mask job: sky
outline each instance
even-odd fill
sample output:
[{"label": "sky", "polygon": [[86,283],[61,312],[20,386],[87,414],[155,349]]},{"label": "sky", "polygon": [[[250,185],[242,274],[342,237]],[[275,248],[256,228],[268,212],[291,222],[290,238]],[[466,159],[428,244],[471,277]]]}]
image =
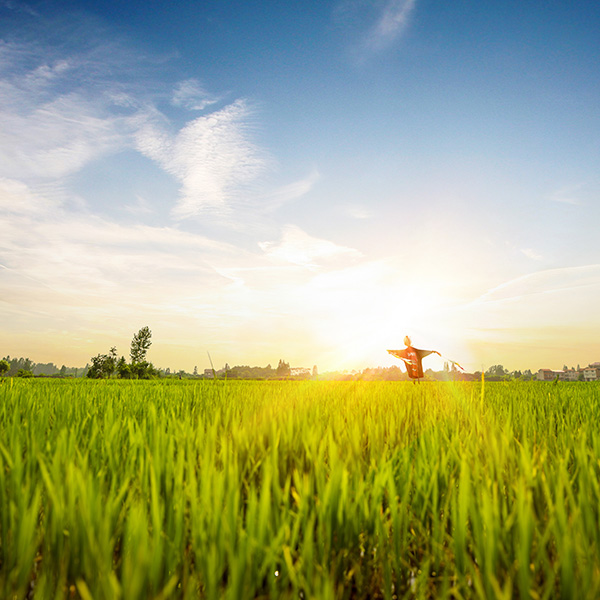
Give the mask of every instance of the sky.
[{"label": "sky", "polygon": [[[510,370],[584,366],[600,358],[600,4],[596,2],[361,0],[265,2],[207,1],[0,1],[0,354],[80,367],[112,346],[127,357],[132,334],[147,325],[154,336],[148,359],[161,368],[192,370],[226,365],[276,366],[279,360],[322,371],[398,365],[385,349],[402,348],[405,334],[420,348],[435,349],[472,372],[500,363]],[[424,367],[441,368],[442,359],[428,357]]]}]

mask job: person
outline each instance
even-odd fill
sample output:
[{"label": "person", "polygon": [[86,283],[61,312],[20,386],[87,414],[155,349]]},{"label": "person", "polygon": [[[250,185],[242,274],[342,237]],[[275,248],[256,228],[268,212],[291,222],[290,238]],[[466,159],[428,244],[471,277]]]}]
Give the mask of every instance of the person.
[{"label": "person", "polygon": [[408,375],[414,381],[412,382],[419,381],[424,376],[422,364],[422,359],[427,356],[433,353],[441,356],[440,352],[433,350],[426,350],[414,348],[409,336],[405,336],[404,343],[407,347],[402,350],[388,350],[388,352],[394,356],[403,360],[406,366]]}]

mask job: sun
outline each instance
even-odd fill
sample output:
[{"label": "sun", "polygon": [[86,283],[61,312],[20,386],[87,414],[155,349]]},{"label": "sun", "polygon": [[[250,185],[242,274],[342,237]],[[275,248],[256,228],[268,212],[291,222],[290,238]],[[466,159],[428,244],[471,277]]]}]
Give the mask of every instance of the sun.
[{"label": "sun", "polygon": [[440,339],[440,325],[438,317],[445,300],[438,281],[433,279],[406,280],[399,277],[393,279],[380,263],[319,275],[298,292],[297,301],[301,308],[306,327],[310,329],[312,338],[319,347],[327,353],[327,361],[349,369],[357,369],[372,366],[395,364],[385,350],[393,348],[402,348],[405,335],[410,335],[416,345],[426,346],[438,344]]}]

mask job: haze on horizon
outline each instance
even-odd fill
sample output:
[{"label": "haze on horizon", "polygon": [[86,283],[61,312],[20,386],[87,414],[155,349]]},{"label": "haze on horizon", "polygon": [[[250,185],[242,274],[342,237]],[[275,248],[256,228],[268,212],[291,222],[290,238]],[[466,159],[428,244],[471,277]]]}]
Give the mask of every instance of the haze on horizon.
[{"label": "haze on horizon", "polygon": [[217,368],[225,364],[276,365],[280,357],[295,366],[318,366],[320,371],[398,364],[385,350],[400,347],[407,333],[418,347],[435,348],[473,372],[499,363],[510,369],[556,368],[598,361],[600,274],[600,4],[592,2],[550,4],[493,2],[433,3],[422,0],[343,0],[301,3],[190,2],[166,3],[121,2],[0,0],[0,354],[78,366],[114,345],[126,356],[133,333],[148,324],[154,341],[148,356],[158,367],[190,370],[208,367],[208,350]]}]

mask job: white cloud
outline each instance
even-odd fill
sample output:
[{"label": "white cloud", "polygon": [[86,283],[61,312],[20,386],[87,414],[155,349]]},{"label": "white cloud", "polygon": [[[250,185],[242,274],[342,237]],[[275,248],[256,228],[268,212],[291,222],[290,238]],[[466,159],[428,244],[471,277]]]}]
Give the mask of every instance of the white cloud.
[{"label": "white cloud", "polygon": [[0,178],[0,213],[7,218],[7,215],[27,215],[40,214],[42,215],[56,207],[57,203],[53,202],[47,198],[40,197],[35,194],[29,189],[27,185],[19,181],[5,178]]},{"label": "white cloud", "polygon": [[370,50],[377,51],[384,49],[394,42],[404,31],[408,23],[410,16],[414,9],[416,2],[415,0],[390,0],[387,4],[374,25],[368,33],[365,39],[365,47]]},{"label": "white cloud", "polygon": [[568,267],[544,270],[522,276],[503,283],[489,290],[478,299],[476,303],[510,301],[528,296],[572,290],[584,287],[600,285],[600,265],[593,264],[582,266]]},{"label": "white cloud", "polygon": [[175,218],[189,218],[208,210],[226,214],[234,203],[240,200],[244,191],[265,169],[268,163],[266,155],[250,141],[248,120],[251,115],[245,100],[239,100],[221,109],[193,120],[175,135],[171,135],[158,119],[148,119],[136,134],[138,149],[147,156],[155,160],[181,183],[180,196],[173,211]]},{"label": "white cloud", "polygon": [[552,197],[551,200],[555,202],[577,206],[581,205],[583,203],[579,199],[571,195],[566,195],[562,194],[558,195]]},{"label": "white cloud", "polygon": [[543,256],[534,250],[530,248],[523,248],[520,252],[530,259],[538,261],[543,259]]},{"label": "white cloud", "polygon": [[345,208],[346,213],[351,217],[355,219],[362,220],[370,219],[373,215],[373,211],[365,207],[356,205],[352,205]]},{"label": "white cloud", "polygon": [[[67,211],[37,196],[24,185],[16,182],[0,180],[0,209],[5,216],[0,222],[0,261],[12,274],[11,285],[3,285],[5,303],[21,289],[28,289],[28,294],[19,300],[20,306],[34,309],[45,305],[62,313],[61,304],[76,305],[89,312],[92,306],[101,311],[108,301],[119,311],[120,298],[125,298],[125,305],[143,299],[151,288],[151,299],[159,305],[182,294],[186,295],[199,284],[206,288],[211,280],[220,279],[210,262],[228,260],[241,253],[235,247],[170,227],[126,226],[81,212]],[[48,289],[52,291],[56,305],[48,295]]]},{"label": "white cloud", "polygon": [[27,87],[38,87],[46,85],[65,75],[72,67],[71,61],[67,60],[58,60],[51,64],[42,64],[29,73],[27,75],[25,81]]},{"label": "white cloud", "polygon": [[203,110],[209,106],[219,101],[219,99],[208,94],[196,79],[188,79],[177,84],[173,93],[172,104],[178,106],[191,110]]},{"label": "white cloud", "polygon": [[21,178],[60,178],[75,172],[93,160],[105,154],[122,148],[124,144],[122,118],[101,115],[92,102],[76,93],[72,93],[57,98],[38,107],[26,114],[17,114],[13,111],[0,113],[0,175]]},{"label": "white cloud", "polygon": [[459,335],[465,339],[480,362],[476,367],[481,369],[481,364],[497,364],[500,356],[509,368],[525,368],[549,366],[558,361],[581,362],[591,359],[590,350],[597,347],[596,333],[598,329],[597,300],[600,294],[600,264],[559,268],[539,271],[507,281],[489,290],[472,302],[458,305],[448,316]]},{"label": "white cloud", "polygon": [[81,72],[68,57],[47,61],[41,49],[30,46],[6,43],[2,45],[0,92],[2,99],[0,107],[0,176],[25,179],[36,178],[59,178],[71,174],[96,158],[124,146],[124,116],[110,113],[103,98],[90,90],[85,90],[79,83]]},{"label": "white cloud", "polygon": [[10,10],[14,10],[16,12],[20,12],[28,14],[35,17],[39,16],[39,13],[29,5],[27,3],[14,1],[15,0],[3,0],[0,4]]},{"label": "white cloud", "polygon": [[[307,328],[303,316],[310,313],[317,328],[328,322],[340,296],[333,283],[341,279],[345,290],[354,291],[370,278],[356,269],[364,261],[359,251],[311,236],[294,225],[287,226],[278,240],[264,242],[251,251],[186,231],[180,222],[161,227],[122,224],[94,213],[93,201],[85,196],[86,179],[101,157],[135,149],[152,160],[180,184],[180,197],[171,199],[174,217],[181,219],[213,211],[218,215],[240,214],[240,205],[257,213],[307,195],[320,178],[317,170],[269,195],[255,193],[252,187],[271,160],[252,140],[253,113],[243,98],[177,127],[157,106],[172,95],[149,84],[149,91],[143,90],[148,72],[140,60],[139,74],[130,85],[127,74],[136,63],[131,54],[90,40],[85,49],[71,54],[55,48],[45,56],[42,46],[0,45],[0,265],[2,333],[11,333],[11,344],[27,337],[35,344],[44,332],[62,330],[67,347],[79,335],[98,340],[121,328],[130,331],[132,320],[141,319],[171,332],[176,346],[198,344],[192,331],[218,343],[234,345],[238,338],[246,338],[245,355],[261,335],[276,347],[286,329],[302,338],[306,355],[311,356],[312,326]],[[178,106],[207,111],[213,100],[194,79],[175,85],[172,100]],[[125,198],[116,214],[123,217],[123,208],[143,220],[150,206],[134,189],[133,200]],[[58,336],[46,335],[46,344],[56,347]],[[332,273],[331,285],[315,276]],[[372,292],[365,287],[360,297],[363,303]],[[328,342],[333,349],[339,342],[332,337]],[[81,180],[77,189],[73,181],[77,173]],[[87,357],[103,348],[82,355]]]},{"label": "white cloud", "polygon": [[362,256],[360,252],[354,249],[338,245],[330,241],[312,237],[296,226],[289,225],[284,228],[281,239],[278,243],[274,242],[265,242],[259,243],[259,247],[272,259],[313,269],[321,263],[341,258],[348,259],[356,259]]},{"label": "white cloud", "polygon": [[125,211],[135,215],[152,214],[154,211],[146,199],[140,196],[136,196],[136,200],[135,203],[129,204],[124,207]]},{"label": "white cloud", "polygon": [[[361,269],[358,251],[310,236],[293,226],[286,227],[279,242],[263,245],[262,251],[248,252],[236,246],[166,226],[124,225],[80,211],[67,210],[41,197],[20,182],[0,181],[0,209],[4,216],[0,223],[0,277],[3,338],[12,342],[36,337],[46,345],[64,334],[71,345],[78,345],[80,353],[74,364],[83,364],[89,356],[101,350],[104,343],[123,345],[115,336],[149,323],[158,336],[171,336],[175,346],[197,351],[198,344],[227,352],[229,362],[251,359],[261,361],[265,351],[255,358],[260,343],[275,349],[287,333],[299,341],[288,360],[309,356],[309,360],[318,361],[311,346],[315,330],[331,320],[332,302],[340,301],[340,289],[351,294],[362,288],[361,303],[373,292],[364,284],[370,281],[369,269]],[[320,332],[332,355],[340,340]],[[82,336],[91,339],[91,347],[75,339]],[[308,328],[304,316],[313,319]],[[318,277],[329,272],[332,279]],[[188,360],[182,353],[181,364]]]},{"label": "white cloud", "polygon": [[402,36],[409,25],[418,0],[339,0],[332,13],[333,20],[345,33],[344,38],[351,41],[348,49],[351,60],[358,64],[363,64],[374,56],[391,48]]},{"label": "white cloud", "polygon": [[[62,55],[54,48],[45,57],[42,47],[13,43],[0,44],[0,94],[3,100],[0,109],[0,176],[27,181],[62,180],[103,157],[133,148],[150,158],[180,183],[180,196],[174,200],[173,216],[181,220],[211,211],[222,218],[229,214],[233,205],[256,202],[257,195],[248,193],[251,185],[270,163],[267,154],[251,140],[252,112],[243,98],[189,122],[178,131],[154,103],[152,78],[148,78],[146,91],[139,86],[147,74],[142,59],[137,59],[128,51],[119,52],[110,44],[92,41],[87,49],[74,56]],[[218,100],[204,91],[197,80],[191,79],[175,84],[172,101],[175,105],[203,111]],[[126,73],[135,63],[140,72],[131,85]]]},{"label": "white cloud", "polygon": [[262,202],[262,207],[266,210],[275,210],[283,205],[296,200],[307,195],[314,187],[320,179],[320,175],[317,169],[314,169],[303,178],[281,187],[264,198]]},{"label": "white cloud", "polygon": [[583,183],[578,183],[560,188],[553,192],[550,197],[550,201],[577,206],[583,204],[581,197],[584,192],[585,184]]}]

